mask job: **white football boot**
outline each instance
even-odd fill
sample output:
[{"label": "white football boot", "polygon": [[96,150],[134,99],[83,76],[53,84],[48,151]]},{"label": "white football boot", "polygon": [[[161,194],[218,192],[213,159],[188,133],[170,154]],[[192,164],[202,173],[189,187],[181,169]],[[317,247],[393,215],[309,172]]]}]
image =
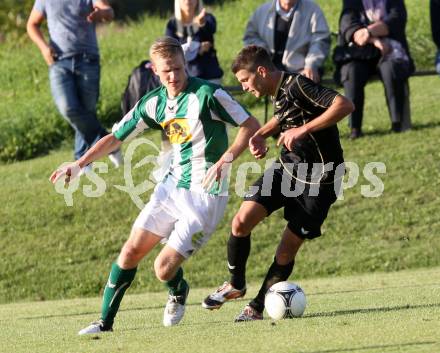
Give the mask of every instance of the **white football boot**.
[{"label": "white football boot", "polygon": [[184,294],[176,296],[169,294],[169,298],[165,307],[163,321],[163,325],[167,327],[177,325],[182,319],[184,315],[185,311],[185,305],[189,290],[189,286],[188,285],[186,291]]},{"label": "white football boot", "polygon": [[104,328],[103,322],[102,320],[98,320],[98,321],[91,323],[90,325],[83,329],[78,332],[78,335],[95,334],[99,334],[105,332],[109,332],[113,331],[112,328],[106,329],[108,328]]}]

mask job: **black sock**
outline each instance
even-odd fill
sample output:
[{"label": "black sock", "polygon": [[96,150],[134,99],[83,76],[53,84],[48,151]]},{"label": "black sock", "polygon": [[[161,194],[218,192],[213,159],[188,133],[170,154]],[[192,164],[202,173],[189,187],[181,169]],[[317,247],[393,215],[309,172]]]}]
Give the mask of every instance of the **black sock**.
[{"label": "black sock", "polygon": [[231,233],[230,237],[228,241],[227,249],[228,257],[228,268],[231,275],[231,283],[233,287],[237,289],[241,289],[245,287],[246,282],[245,278],[246,264],[250,251],[250,234],[245,237],[236,237]]},{"label": "black sock", "polygon": [[267,290],[274,284],[288,279],[293,270],[295,260],[285,265],[278,265],[275,257],[274,260],[268,271],[266,276],[260,289],[256,297],[251,301],[249,305],[256,310],[261,313],[264,311],[264,301]]}]

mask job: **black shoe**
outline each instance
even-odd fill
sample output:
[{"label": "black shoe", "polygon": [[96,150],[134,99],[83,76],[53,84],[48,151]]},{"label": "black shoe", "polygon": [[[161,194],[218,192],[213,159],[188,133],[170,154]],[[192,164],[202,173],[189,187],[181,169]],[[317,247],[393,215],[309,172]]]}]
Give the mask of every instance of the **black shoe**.
[{"label": "black shoe", "polygon": [[363,136],[361,129],[357,128],[352,128],[349,137],[352,140],[359,138]]},{"label": "black shoe", "polygon": [[402,131],[401,123],[399,122],[393,122],[392,125],[391,130],[394,132],[398,133]]}]

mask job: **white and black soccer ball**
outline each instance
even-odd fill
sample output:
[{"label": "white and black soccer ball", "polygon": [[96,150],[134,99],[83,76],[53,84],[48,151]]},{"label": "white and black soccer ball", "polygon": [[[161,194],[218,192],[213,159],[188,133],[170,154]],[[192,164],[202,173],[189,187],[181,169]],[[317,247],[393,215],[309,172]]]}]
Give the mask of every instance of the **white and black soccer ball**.
[{"label": "white and black soccer ball", "polygon": [[294,283],[286,281],[275,283],[267,292],[265,298],[265,307],[268,314],[272,319],[277,320],[302,316],[306,307],[306,296],[301,287]]}]

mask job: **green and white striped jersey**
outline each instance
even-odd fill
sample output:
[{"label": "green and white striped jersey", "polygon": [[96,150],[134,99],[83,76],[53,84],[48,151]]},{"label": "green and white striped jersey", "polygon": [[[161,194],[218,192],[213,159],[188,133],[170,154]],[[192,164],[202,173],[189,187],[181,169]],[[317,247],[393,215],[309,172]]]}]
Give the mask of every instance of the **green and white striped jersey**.
[{"label": "green and white striped jersey", "polygon": [[[240,125],[251,115],[225,91],[220,86],[198,78],[189,77],[186,89],[176,97],[172,99],[168,98],[166,88],[161,86],[145,95],[136,105],[117,125],[113,130],[114,136],[121,141],[131,139],[148,128],[165,130],[173,149],[173,155],[171,164],[168,174],[174,177],[178,181],[176,186],[197,191],[202,191],[201,185],[206,172],[212,164],[216,163],[228,148],[227,124]],[[217,190],[211,190],[210,193],[217,194],[222,191],[217,188]]]}]

